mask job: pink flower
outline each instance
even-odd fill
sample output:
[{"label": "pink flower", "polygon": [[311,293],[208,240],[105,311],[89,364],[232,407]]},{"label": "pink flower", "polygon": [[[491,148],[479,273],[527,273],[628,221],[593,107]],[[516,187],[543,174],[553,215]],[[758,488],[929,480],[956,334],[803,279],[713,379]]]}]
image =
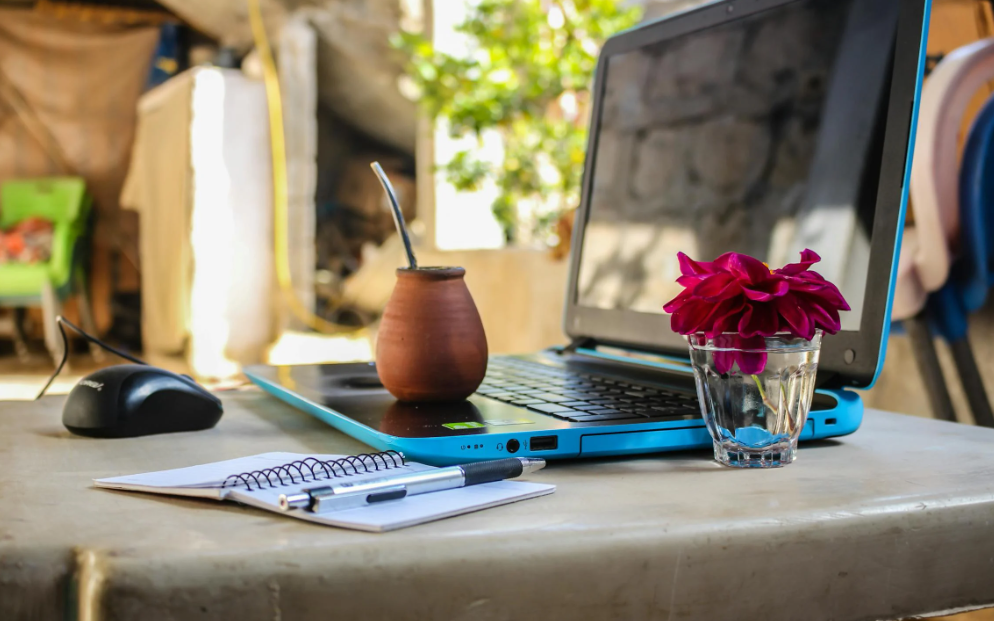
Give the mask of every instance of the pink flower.
[{"label": "pink flower", "polygon": [[851,310],[837,287],[809,268],[821,258],[812,250],[803,250],[800,262],[773,271],[757,259],[738,253],[727,253],[712,262],[695,262],[682,252],[678,254],[682,275],[677,281],[685,290],[663,307],[671,316],[672,330],[685,335],[702,333],[711,338],[730,333],[745,339],[771,336],[780,332],[806,339],[812,339],[817,328],[834,335],[841,327],[839,312]]}]

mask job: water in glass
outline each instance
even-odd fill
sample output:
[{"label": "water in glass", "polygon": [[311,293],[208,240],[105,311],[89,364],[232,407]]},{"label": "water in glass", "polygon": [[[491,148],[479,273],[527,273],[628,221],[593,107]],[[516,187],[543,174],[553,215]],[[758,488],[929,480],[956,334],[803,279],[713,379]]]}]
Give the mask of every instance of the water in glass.
[{"label": "water in glass", "polygon": [[819,330],[811,341],[783,335],[745,339],[732,335],[723,335],[711,340],[699,334],[689,336],[690,351],[703,415],[714,442],[714,458],[721,464],[734,467],[778,467],[792,462],[796,456],[797,441],[806,422],[813,395],[822,334]]}]

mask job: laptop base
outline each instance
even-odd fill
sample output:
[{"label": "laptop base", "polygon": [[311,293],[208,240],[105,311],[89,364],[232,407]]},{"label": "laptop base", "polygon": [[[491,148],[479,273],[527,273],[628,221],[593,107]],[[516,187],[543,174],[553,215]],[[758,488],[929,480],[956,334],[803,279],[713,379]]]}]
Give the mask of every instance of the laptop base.
[{"label": "laptop base", "polygon": [[[401,451],[412,460],[439,466],[512,456],[532,456],[547,459],[563,459],[637,454],[712,448],[711,438],[700,415],[663,420],[629,421],[569,422],[477,394],[458,404],[410,404],[398,402],[377,383],[375,369],[371,363],[351,364],[248,367],[245,374],[263,390],[376,449]],[[540,362],[554,369],[561,368],[628,378],[635,374],[639,380],[675,390],[693,391],[693,378],[688,366],[675,365],[662,376],[658,369],[582,356],[563,359],[555,349],[537,354],[510,358]],[[841,436],[854,432],[862,422],[863,404],[858,394],[844,389],[818,390],[800,440],[804,441]]]}]

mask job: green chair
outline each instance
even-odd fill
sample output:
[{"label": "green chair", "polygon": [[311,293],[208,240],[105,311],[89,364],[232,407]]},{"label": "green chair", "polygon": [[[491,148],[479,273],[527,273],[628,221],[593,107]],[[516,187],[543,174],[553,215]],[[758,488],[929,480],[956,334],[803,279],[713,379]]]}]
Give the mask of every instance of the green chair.
[{"label": "green chair", "polygon": [[[46,346],[57,363],[62,355],[62,342],[54,320],[61,312],[62,301],[72,294],[80,295],[79,309],[84,328],[91,333],[95,331],[87,290],[83,261],[87,223],[92,201],[88,193],[83,179],[74,177],[6,181],[0,187],[0,228],[6,229],[30,217],[40,217],[53,223],[53,241],[49,262],[32,264],[14,263],[0,264],[0,306],[21,309],[32,306],[42,306]],[[19,318],[14,328],[19,354],[26,355]]]}]

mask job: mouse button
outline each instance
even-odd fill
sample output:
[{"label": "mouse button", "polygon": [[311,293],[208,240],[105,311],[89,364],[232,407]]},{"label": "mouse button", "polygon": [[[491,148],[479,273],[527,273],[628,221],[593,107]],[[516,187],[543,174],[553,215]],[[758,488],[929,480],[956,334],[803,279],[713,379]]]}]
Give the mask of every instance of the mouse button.
[{"label": "mouse button", "polygon": [[181,390],[192,391],[184,382],[180,381],[172,374],[163,374],[151,372],[137,373],[127,378],[122,384],[120,389],[122,409],[128,412],[134,412],[151,396],[162,391],[172,391],[177,389]]},{"label": "mouse button", "polygon": [[69,393],[63,407],[63,424],[84,428],[95,428],[113,426],[121,420],[121,409],[116,386],[95,380],[90,375],[80,380]]},{"label": "mouse button", "polygon": [[203,399],[199,394],[183,389],[165,389],[154,393],[145,400],[129,422],[133,426],[133,435],[142,435],[201,430],[214,427],[221,417],[222,412],[220,407]]},{"label": "mouse button", "polygon": [[209,390],[198,382],[191,376],[187,374],[176,374],[175,377],[183,382],[198,394],[205,396],[216,403],[220,408],[221,404],[221,400]]}]

